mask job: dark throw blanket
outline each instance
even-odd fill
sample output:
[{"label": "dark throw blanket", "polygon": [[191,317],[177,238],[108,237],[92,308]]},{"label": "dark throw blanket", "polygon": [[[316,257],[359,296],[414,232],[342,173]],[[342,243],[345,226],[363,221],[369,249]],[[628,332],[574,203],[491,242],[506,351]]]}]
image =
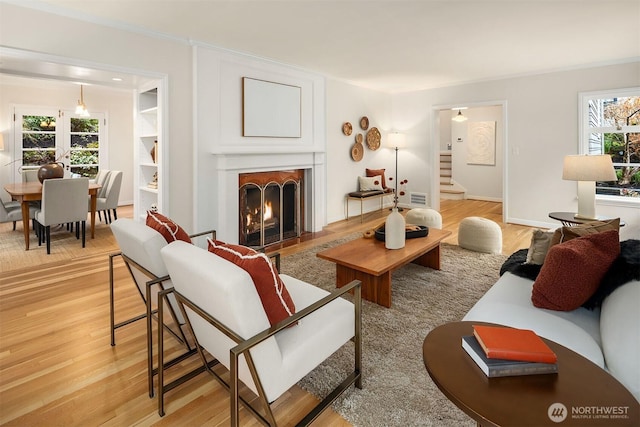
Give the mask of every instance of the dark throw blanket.
[{"label": "dark throw blanket", "polygon": [[[632,280],[640,280],[640,240],[630,239],[620,243],[621,250],[620,254],[610,267],[605,275],[596,291],[582,306],[589,309],[600,307],[605,298],[620,286]],[[500,270],[500,275],[503,275],[507,271],[515,275],[535,281],[543,265],[527,264],[526,260],[528,249],[522,249],[515,252],[505,261]]]}]

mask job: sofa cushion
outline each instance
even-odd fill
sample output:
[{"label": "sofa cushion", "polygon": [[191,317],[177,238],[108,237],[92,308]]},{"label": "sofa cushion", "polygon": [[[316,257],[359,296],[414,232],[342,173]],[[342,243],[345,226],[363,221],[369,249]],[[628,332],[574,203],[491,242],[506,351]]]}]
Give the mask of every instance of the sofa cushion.
[{"label": "sofa cushion", "polygon": [[535,307],[557,310],[573,310],[579,307],[589,299],[595,292],[608,269],[620,252],[619,236],[617,230],[610,230],[573,239],[550,248],[544,263],[533,286],[531,299]]},{"label": "sofa cushion", "polygon": [[182,227],[169,218],[157,212],[147,211],[146,224],[148,226],[159,232],[165,239],[169,243],[177,240],[181,240],[191,244],[192,242],[189,236]]},{"label": "sofa cushion", "polygon": [[554,232],[535,229],[532,233],[532,237],[530,246],[527,252],[526,263],[531,264],[542,265],[549,249],[552,237],[554,236]]},{"label": "sofa cushion", "polygon": [[602,304],[600,324],[602,345],[604,355],[609,372],[617,379],[640,401],[640,312],[637,306],[640,299],[640,281],[634,280],[618,288],[607,297]]},{"label": "sofa cushion", "polygon": [[264,254],[247,247],[239,245],[228,244],[216,240],[208,239],[208,250],[217,255],[232,262],[249,273],[253,281],[268,319],[272,326],[295,313],[295,306],[284,283],[268,257]]},{"label": "sofa cushion", "polygon": [[599,322],[600,310],[588,310],[581,307],[572,311],[558,311],[535,308],[532,304],[530,296],[532,291],[533,281],[506,272],[465,315],[463,320],[472,321],[482,321],[524,329],[534,330],[538,335],[556,342],[580,354],[601,367],[605,366],[604,359],[600,346],[600,326]]},{"label": "sofa cushion", "polygon": [[358,176],[358,183],[359,191],[375,191],[373,190],[383,191],[382,182],[382,177],[380,175],[372,177],[364,177]]},{"label": "sofa cushion", "polygon": [[381,178],[381,185],[383,189],[387,189],[385,174],[385,169],[372,169],[366,168],[366,177],[373,177],[380,176]]}]

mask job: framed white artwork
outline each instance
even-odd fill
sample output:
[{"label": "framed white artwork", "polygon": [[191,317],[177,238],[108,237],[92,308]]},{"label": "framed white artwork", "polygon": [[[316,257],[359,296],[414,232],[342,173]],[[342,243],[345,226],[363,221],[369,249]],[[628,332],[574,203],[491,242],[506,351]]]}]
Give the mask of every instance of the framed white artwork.
[{"label": "framed white artwork", "polygon": [[483,121],[481,122],[470,122],[468,125],[469,137],[467,145],[467,164],[474,165],[495,165],[496,161],[496,121]]},{"label": "framed white artwork", "polygon": [[301,88],[296,86],[245,77],[243,77],[243,137],[268,137],[301,138]]}]

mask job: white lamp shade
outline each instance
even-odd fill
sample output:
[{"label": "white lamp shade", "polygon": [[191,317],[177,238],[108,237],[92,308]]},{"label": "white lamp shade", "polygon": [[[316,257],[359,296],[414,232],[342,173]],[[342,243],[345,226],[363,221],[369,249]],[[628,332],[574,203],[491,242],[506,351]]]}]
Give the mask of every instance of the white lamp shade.
[{"label": "white lamp shade", "polygon": [[387,135],[387,139],[386,146],[390,148],[404,148],[406,144],[406,135],[402,133],[396,132],[392,132]]},{"label": "white lamp shade", "polygon": [[562,179],[576,181],[615,181],[617,178],[610,155],[567,155],[564,159]]},{"label": "white lamp shade", "polygon": [[461,123],[467,120],[467,116],[466,118],[462,113],[461,110],[458,110],[458,112],[453,118],[452,116],[452,121],[454,121],[460,123]]}]

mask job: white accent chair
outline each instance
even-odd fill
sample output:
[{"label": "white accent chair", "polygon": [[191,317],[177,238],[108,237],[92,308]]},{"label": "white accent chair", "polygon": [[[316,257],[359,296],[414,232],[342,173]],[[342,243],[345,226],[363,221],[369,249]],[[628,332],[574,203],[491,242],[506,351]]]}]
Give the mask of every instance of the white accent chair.
[{"label": "white accent chair", "polygon": [[[159,251],[168,244],[164,237],[157,231],[141,222],[126,218],[121,218],[112,222],[110,228],[120,248],[120,252],[110,254],[109,265],[111,345],[115,347],[115,330],[142,319],[147,319],[148,383],[150,397],[154,396],[153,379],[157,372],[153,365],[152,319],[157,316],[158,298],[158,293],[173,286]],[[139,294],[146,308],[146,312],[115,324],[114,260],[116,256],[121,256],[124,261]],[[164,323],[165,327],[176,339],[186,347],[186,352],[168,363],[181,360],[195,354],[195,348],[189,343],[184,330],[185,321],[178,307],[174,295],[169,295],[169,304],[165,306],[166,313],[173,321],[174,328]],[[215,231],[202,232],[189,236],[193,238],[199,236],[210,235],[215,239]]]},{"label": "white accent chair", "polygon": [[[342,346],[354,340],[354,368],[339,385],[302,420],[299,425],[309,424],[338,397],[353,384],[361,389],[361,284],[357,280],[331,293],[287,275],[280,275],[295,304],[297,313],[271,327],[250,275],[240,267],[208,251],[180,241],[176,241],[164,247],[161,253],[175,288],[164,292],[175,294],[195,339],[203,366],[231,392],[231,426],[238,426],[240,402],[265,425],[277,425],[270,404]],[[163,395],[168,389],[164,384],[164,373],[162,367],[158,375],[159,393],[159,414],[164,416]],[[229,383],[219,373],[221,367],[209,368],[205,351],[229,372]],[[240,395],[240,382],[258,396],[258,405],[251,395],[248,399]],[[161,367],[163,355],[162,331],[159,331],[158,349]],[[354,291],[354,303],[340,297],[349,291]]]},{"label": "white accent chair", "polygon": [[[113,219],[117,221],[117,209],[122,180],[122,171],[110,171],[104,182],[102,187],[96,199],[96,211],[104,213],[104,219],[107,224],[112,223],[111,211],[113,211]],[[89,199],[87,208],[90,212],[91,208]]]},{"label": "white accent chair", "polygon": [[47,248],[47,254],[50,254],[50,231],[51,225],[70,223],[76,223],[76,239],[79,239],[80,231],[82,236],[82,247],[85,248],[85,236],[87,213],[86,204],[89,182],[88,178],[56,178],[54,179],[46,179],[43,183],[41,208],[35,214],[35,221],[38,228],[39,246],[45,239]]}]

